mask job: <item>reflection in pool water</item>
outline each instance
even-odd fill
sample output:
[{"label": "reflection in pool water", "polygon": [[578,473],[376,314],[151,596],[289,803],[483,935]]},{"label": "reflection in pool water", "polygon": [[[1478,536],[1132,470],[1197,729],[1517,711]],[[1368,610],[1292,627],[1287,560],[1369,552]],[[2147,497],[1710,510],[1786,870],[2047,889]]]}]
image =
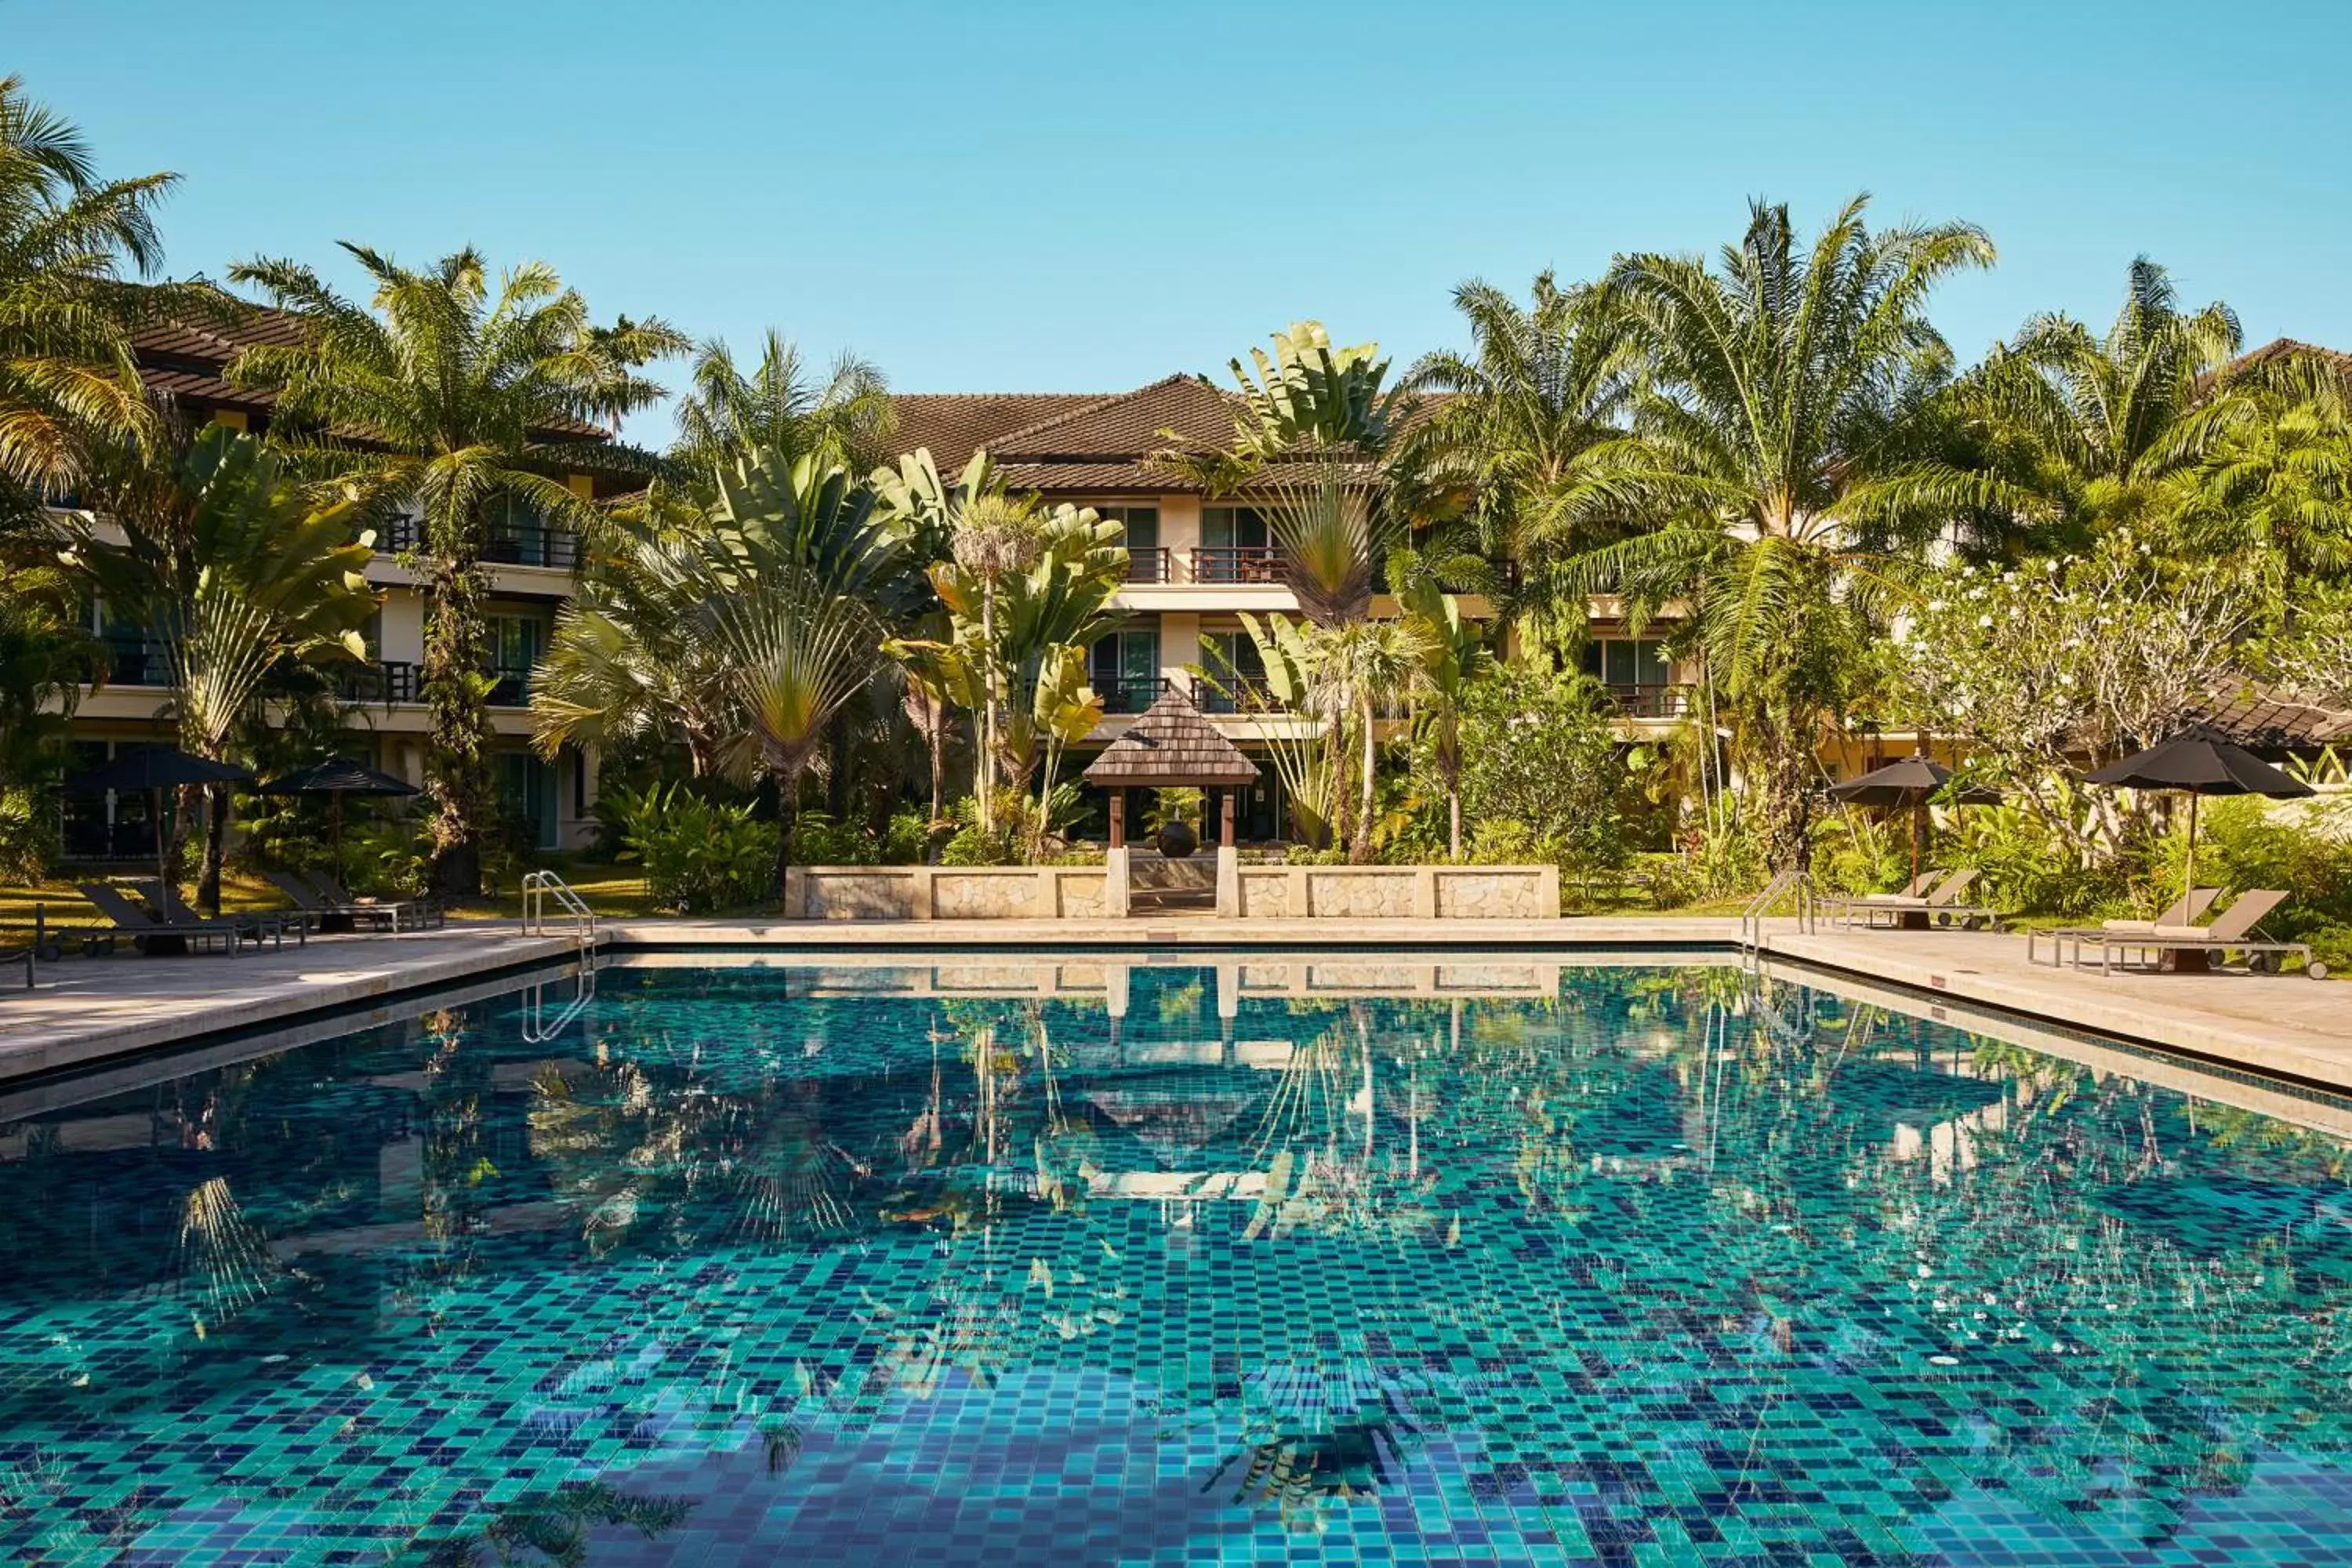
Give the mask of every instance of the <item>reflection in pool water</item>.
[{"label": "reflection in pool water", "polygon": [[2352,1226],[2343,1105],[2216,1082],[2197,1098],[2110,1070],[2116,1058],[2032,1050],[1730,970],[1298,958],[1221,963],[618,970],[571,1019],[527,993],[77,1100],[70,1088],[1,1098],[0,1556],[10,1562],[1500,1561],[1864,1563],[2342,1562],[2352,1559]]}]

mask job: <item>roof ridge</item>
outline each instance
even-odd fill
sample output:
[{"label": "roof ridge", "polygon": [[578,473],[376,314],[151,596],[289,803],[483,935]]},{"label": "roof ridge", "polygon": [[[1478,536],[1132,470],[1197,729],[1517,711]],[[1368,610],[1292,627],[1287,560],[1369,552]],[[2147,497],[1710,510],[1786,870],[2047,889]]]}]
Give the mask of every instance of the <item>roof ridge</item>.
[{"label": "roof ridge", "polygon": [[1175,384],[1197,378],[1190,373],[1177,372],[1124,392],[1105,395],[1092,402],[1067,409],[982,443],[981,448],[995,453],[1000,447],[1015,440],[1027,438],[1123,403],[1137,400],[1152,392]]}]

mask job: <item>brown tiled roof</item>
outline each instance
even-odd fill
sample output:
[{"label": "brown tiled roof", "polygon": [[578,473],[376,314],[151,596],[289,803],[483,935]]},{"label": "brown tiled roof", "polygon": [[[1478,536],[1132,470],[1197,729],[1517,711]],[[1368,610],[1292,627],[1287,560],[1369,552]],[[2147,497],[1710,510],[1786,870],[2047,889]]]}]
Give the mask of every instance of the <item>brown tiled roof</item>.
[{"label": "brown tiled roof", "polygon": [[1182,444],[1223,447],[1233,438],[1234,398],[1192,375],[1173,374],[1131,392],[1101,399],[1087,406],[1065,411],[988,443],[1000,458],[1139,458],[1171,445],[1160,432],[1171,430]]},{"label": "brown tiled roof", "polygon": [[1203,717],[1182,689],[1171,687],[1085,770],[1087,782],[1104,786],[1218,786],[1248,783],[1258,777],[1258,767]]},{"label": "brown tiled roof", "polygon": [[[231,320],[192,323],[159,321],[134,331],[131,342],[143,382],[152,392],[178,400],[266,415],[278,400],[274,391],[233,385],[223,375],[228,363],[245,347],[296,347],[305,340],[299,319],[272,308],[249,304]],[[540,434],[605,441],[613,433],[593,423],[566,418]]]},{"label": "brown tiled roof", "polygon": [[2352,740],[2352,710],[2286,689],[2251,687],[2216,693],[2199,717],[2235,742],[2257,750],[2305,750]]},{"label": "brown tiled roof", "polygon": [[999,470],[1010,490],[1016,492],[1135,492],[1152,493],[1183,491],[1192,487],[1166,476],[1147,470],[1140,463],[1128,462],[1052,463],[1014,461],[1000,465]]},{"label": "brown tiled roof", "polygon": [[897,416],[897,444],[903,452],[927,447],[943,474],[953,476],[980,447],[1059,414],[1101,402],[1108,395],[1060,393],[898,394],[892,399]]}]

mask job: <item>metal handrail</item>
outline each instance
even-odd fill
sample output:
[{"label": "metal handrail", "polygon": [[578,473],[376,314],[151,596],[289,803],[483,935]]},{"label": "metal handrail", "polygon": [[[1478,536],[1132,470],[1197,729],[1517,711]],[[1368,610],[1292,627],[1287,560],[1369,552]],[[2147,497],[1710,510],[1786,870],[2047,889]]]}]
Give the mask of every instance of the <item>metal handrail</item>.
[{"label": "metal handrail", "polygon": [[569,916],[583,955],[593,957],[597,940],[597,919],[592,908],[553,870],[541,869],[525,874],[521,886],[521,927],[525,935],[546,935],[546,902],[551,896],[562,913]]},{"label": "metal handrail", "polygon": [[1779,872],[1741,911],[1740,943],[1752,954],[1759,951],[1766,921],[1776,909],[1793,894],[1798,931],[1810,935],[1817,927],[1817,910],[1814,889],[1809,874],[1794,868]]}]

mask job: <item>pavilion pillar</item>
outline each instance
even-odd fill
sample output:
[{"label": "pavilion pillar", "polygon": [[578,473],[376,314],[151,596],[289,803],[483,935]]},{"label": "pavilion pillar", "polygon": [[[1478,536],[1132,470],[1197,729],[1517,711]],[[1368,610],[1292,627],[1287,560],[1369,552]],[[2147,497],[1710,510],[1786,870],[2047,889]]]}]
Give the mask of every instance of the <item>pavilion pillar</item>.
[{"label": "pavilion pillar", "polygon": [[1219,919],[1238,919],[1242,914],[1238,869],[1238,849],[1235,835],[1235,791],[1229,787],[1221,792],[1219,842],[1216,847],[1214,911]]},{"label": "pavilion pillar", "polygon": [[1125,815],[1126,791],[1123,786],[1114,785],[1109,792],[1108,805],[1108,847],[1114,850],[1125,847]]},{"label": "pavilion pillar", "polygon": [[1126,788],[1114,784],[1109,791],[1109,843],[1106,854],[1104,910],[1106,918],[1121,919],[1129,917],[1129,851],[1125,841]]}]

